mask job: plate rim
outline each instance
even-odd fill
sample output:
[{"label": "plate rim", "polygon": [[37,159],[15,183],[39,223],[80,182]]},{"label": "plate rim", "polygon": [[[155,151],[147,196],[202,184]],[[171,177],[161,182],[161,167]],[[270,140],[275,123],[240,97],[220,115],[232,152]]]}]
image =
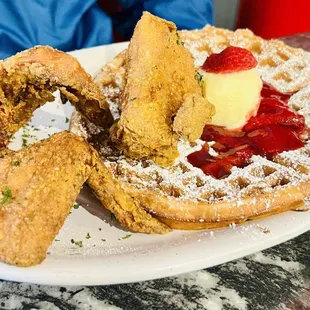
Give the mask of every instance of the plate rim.
[{"label": "plate rim", "polygon": [[[141,254],[137,255],[137,261],[132,265],[126,266],[123,273],[114,273],[118,266],[106,265],[104,260],[110,260],[105,257],[100,259],[92,257],[91,260],[96,262],[88,267],[91,274],[85,274],[85,266],[81,269],[77,267],[81,259],[74,260],[65,268],[62,267],[58,269],[52,266],[71,259],[47,258],[42,264],[32,267],[23,268],[7,265],[0,261],[0,278],[4,280],[49,285],[70,285],[74,286],[89,285],[104,285],[130,283],[157,279],[172,276],[176,276],[185,273],[211,267],[231,261],[274,246],[294,238],[301,234],[310,230],[310,211],[308,211],[308,216],[304,223],[293,228],[285,230],[281,235],[272,234],[263,238],[258,241],[249,242],[247,246],[240,247],[228,253],[222,252],[221,255],[207,257],[208,251],[201,246],[196,244],[190,244],[193,248],[197,249],[201,248],[200,256],[195,258],[193,253],[187,254],[187,257],[191,257],[191,260],[180,259],[181,255],[170,264],[160,265],[159,262],[152,267],[152,260],[161,252],[159,251],[153,258],[150,251],[147,255]],[[121,42],[93,47],[70,52],[73,56],[85,58],[91,53],[95,53],[106,52],[108,48],[113,48],[121,50],[127,46],[128,42]],[[256,220],[255,223],[265,222],[269,219],[273,220],[284,215],[282,214],[271,216],[263,220]],[[120,261],[133,259],[131,253],[122,253]],[[174,249],[178,249],[189,245],[183,244],[182,246],[169,248],[166,253],[170,253]],[[302,215],[297,213],[296,217],[302,219]],[[107,268],[112,268],[107,272]],[[99,65],[97,72],[100,70]],[[84,261],[88,260],[84,257]]]},{"label": "plate rim", "polygon": [[[1,280],[23,282],[42,285],[48,285],[59,286],[64,285],[77,286],[110,285],[132,283],[159,279],[173,276],[177,276],[182,274],[212,267],[245,257],[288,241],[310,230],[308,222],[305,222],[301,228],[297,228],[292,231],[288,231],[280,236],[275,236],[266,240],[263,240],[258,244],[254,242],[249,247],[237,249],[233,252],[219,256],[212,257],[212,259],[204,258],[185,262],[179,265],[175,264],[167,265],[163,268],[154,267],[153,269],[148,268],[138,267],[133,268],[130,272],[121,276],[115,276],[110,273],[115,271],[111,268],[109,277],[102,276],[101,273],[95,273],[90,276],[86,277],[84,271],[77,269],[75,265],[79,264],[79,260],[69,263],[71,267],[67,268],[59,273],[54,273],[54,270],[50,270],[42,276],[42,272],[48,265],[58,261],[57,259],[47,262],[46,267],[42,264],[36,266],[24,268],[7,265],[1,262],[0,265]],[[95,267],[96,271],[103,271],[107,269]],[[131,254],[129,253],[122,256],[126,259]],[[93,259],[97,265],[100,260]],[[148,257],[148,264],[152,259],[152,257]],[[273,218],[279,216],[274,214]]]}]

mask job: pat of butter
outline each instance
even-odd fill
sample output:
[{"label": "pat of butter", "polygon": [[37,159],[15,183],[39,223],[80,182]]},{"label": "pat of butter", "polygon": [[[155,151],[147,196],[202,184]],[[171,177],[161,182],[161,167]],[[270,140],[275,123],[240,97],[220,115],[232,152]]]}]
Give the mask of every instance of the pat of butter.
[{"label": "pat of butter", "polygon": [[230,73],[211,73],[200,70],[199,72],[203,75],[202,83],[203,95],[207,100],[215,106],[216,112],[212,119],[211,124],[225,127],[230,130],[237,130],[242,128],[246,124],[250,117],[255,116],[259,107],[260,101],[260,93],[263,85],[258,71],[254,68],[254,69]]}]

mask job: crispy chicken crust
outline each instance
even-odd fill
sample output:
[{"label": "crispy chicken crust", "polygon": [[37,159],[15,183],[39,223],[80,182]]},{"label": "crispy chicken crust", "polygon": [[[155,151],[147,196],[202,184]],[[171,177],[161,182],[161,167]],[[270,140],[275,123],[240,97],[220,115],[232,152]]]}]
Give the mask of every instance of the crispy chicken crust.
[{"label": "crispy chicken crust", "polygon": [[[193,59],[189,51],[184,48],[176,30],[176,25],[145,12],[136,27],[127,52],[127,67],[126,82],[121,102],[122,113],[119,121],[111,130],[111,138],[127,156],[134,158],[150,158],[160,165],[166,166],[171,164],[178,155],[177,149],[178,135],[194,140],[200,137],[203,128],[200,121],[198,127],[189,113],[183,127],[176,125],[177,133],[173,131],[173,119],[184,102],[188,106],[185,96],[190,100],[201,103],[203,100],[206,111],[202,114],[205,118],[202,123],[207,123],[212,115],[211,105],[203,98],[199,84],[195,79],[195,71]],[[184,108],[178,119],[185,119]],[[192,132],[191,136],[187,132]]]},{"label": "crispy chicken crust", "polygon": [[138,232],[163,234],[169,232],[170,228],[146,212],[131,196],[126,193],[112,176],[99,158],[97,151],[80,137],[67,132],[62,132],[52,136],[50,139],[38,142],[17,152],[6,150],[0,151],[0,259],[9,264],[25,267],[39,264],[45,259],[47,250],[53,241],[68,215],[70,210],[78,195],[82,186],[87,179],[89,184],[97,196],[107,208],[114,213],[118,221],[125,227]]},{"label": "crispy chicken crust", "polygon": [[97,85],[93,82],[90,75],[86,73],[79,63],[74,57],[70,55],[47,46],[38,46],[17,54],[5,60],[0,62],[0,149],[7,145],[10,137],[30,119],[34,110],[47,102],[55,100],[52,94],[58,88],[63,96],[69,99],[82,114],[94,123],[102,127],[108,127],[114,122],[104,96]]},{"label": "crispy chicken crust", "polygon": [[180,136],[185,140],[192,142],[201,137],[202,132],[206,122],[210,122],[212,116],[215,112],[214,106],[208,103],[204,98],[199,95],[188,95],[185,96],[183,105],[179,109],[174,119],[173,126],[173,130]]},{"label": "crispy chicken crust", "polygon": [[95,194],[105,207],[113,213],[118,221],[121,225],[128,228],[133,231],[150,234],[165,234],[171,231],[169,227],[147,213],[140,204],[125,191],[117,180],[113,178],[110,172],[101,161],[98,161],[93,170],[88,180],[88,183],[93,190]]},{"label": "crispy chicken crust", "polygon": [[1,154],[0,167],[0,259],[9,264],[20,266],[29,266],[37,264],[44,260],[48,248],[62,226],[83,184],[88,178],[97,159],[97,153],[82,138],[66,132],[62,132],[53,136],[48,140],[34,144],[17,152],[5,151]]}]

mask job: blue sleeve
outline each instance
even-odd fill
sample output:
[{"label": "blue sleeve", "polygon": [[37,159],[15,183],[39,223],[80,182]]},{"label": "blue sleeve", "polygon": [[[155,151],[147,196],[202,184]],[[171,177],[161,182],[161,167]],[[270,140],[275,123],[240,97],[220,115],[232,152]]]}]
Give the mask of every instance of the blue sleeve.
[{"label": "blue sleeve", "polygon": [[112,22],[110,18],[99,6],[96,0],[17,0],[0,0],[0,7],[1,16],[0,21],[0,60],[18,52],[38,44],[45,45],[49,45],[66,51],[103,44],[112,43]]},{"label": "blue sleeve", "polygon": [[204,27],[207,24],[214,24],[214,15],[213,0],[144,0],[144,10],[151,12],[153,14],[168,20],[173,21],[177,25],[178,29],[196,29]]},{"label": "blue sleeve", "polygon": [[207,0],[100,0],[119,3],[123,10],[118,14],[109,16],[99,5],[97,0],[0,0],[0,60],[18,52],[38,44],[51,46],[65,51],[111,43],[113,39],[113,26],[125,39],[129,39],[132,34],[135,25],[141,16],[143,10],[147,10],[156,15],[175,22],[179,29],[189,29],[200,28],[209,23],[213,24],[213,0]]},{"label": "blue sleeve", "polygon": [[168,20],[172,21],[177,25],[178,29],[196,29],[204,27],[207,24],[214,24],[214,13],[213,0],[117,0],[124,11],[116,17],[115,15],[113,22],[115,27],[122,37],[128,40],[132,35],[135,25],[141,16],[143,11],[148,11],[153,14]]}]

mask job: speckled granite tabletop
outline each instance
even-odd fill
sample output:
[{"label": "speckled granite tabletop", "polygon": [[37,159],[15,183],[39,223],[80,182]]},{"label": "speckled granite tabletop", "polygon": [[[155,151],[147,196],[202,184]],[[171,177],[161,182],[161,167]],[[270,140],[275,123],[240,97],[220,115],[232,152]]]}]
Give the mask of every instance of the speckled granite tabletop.
[{"label": "speckled granite tabletop", "polygon": [[[192,310],[197,309],[220,310],[310,310],[310,231],[299,237],[270,249],[263,251],[242,259],[211,268],[175,277],[140,283],[97,287],[57,287],[0,281],[0,310],[9,309],[29,310],[34,309],[56,309],[69,310],[73,309],[136,310],[153,309],[176,310]],[[310,50],[310,33],[284,38],[285,43]]]},{"label": "speckled granite tabletop", "polygon": [[310,310],[310,231],[295,239],[275,247],[239,260],[227,263],[220,266],[175,277],[140,283],[110,286],[86,287],[60,287],[44,286],[4,282],[0,282],[0,309],[60,309],[64,310],[83,309],[95,309],[114,310],[118,309],[131,310],[159,309],[170,310],[192,310],[197,309],[220,310],[286,310],[290,309],[299,310]]}]

